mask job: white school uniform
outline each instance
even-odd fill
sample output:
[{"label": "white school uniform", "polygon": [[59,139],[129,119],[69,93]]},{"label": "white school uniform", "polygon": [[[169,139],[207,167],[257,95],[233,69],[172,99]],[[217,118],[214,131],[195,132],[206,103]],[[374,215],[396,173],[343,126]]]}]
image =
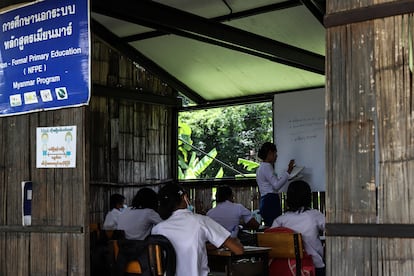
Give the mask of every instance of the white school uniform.
[{"label": "white school uniform", "polygon": [[152,234],[158,234],[163,235],[169,239],[173,246],[176,252],[176,276],[207,276],[209,272],[206,245],[207,240],[216,247],[220,247],[230,235],[228,231],[209,217],[193,213],[186,209],[178,209],[166,220],[161,222],[153,227]]},{"label": "white school uniform", "polygon": [[226,201],[218,203],[215,208],[211,209],[207,212],[207,216],[208,216],[217,222],[224,227],[230,232],[232,237],[237,237],[239,225],[241,219],[245,224],[253,218],[251,211],[246,208],[242,204],[236,203],[226,200]]},{"label": "white school uniform", "polygon": [[297,232],[302,234],[303,241],[305,250],[308,254],[312,256],[313,262],[316,268],[320,268],[325,266],[323,259],[323,247],[321,242],[319,238],[319,232],[325,230],[325,218],[323,214],[319,211],[314,209],[304,211],[288,212],[276,218],[273,223],[271,227],[279,227],[281,226],[289,228]]},{"label": "white school uniform", "polygon": [[151,232],[152,227],[156,224],[162,221],[162,220],[158,213],[152,209],[148,208],[140,209],[128,208],[119,216],[118,221],[118,230],[124,230],[126,239],[137,240],[142,240],[146,238]]},{"label": "white school uniform", "polygon": [[109,211],[105,217],[105,219],[102,228],[104,230],[116,230],[117,228],[117,224],[119,215],[122,213],[119,209],[115,208],[114,208],[110,211]]}]

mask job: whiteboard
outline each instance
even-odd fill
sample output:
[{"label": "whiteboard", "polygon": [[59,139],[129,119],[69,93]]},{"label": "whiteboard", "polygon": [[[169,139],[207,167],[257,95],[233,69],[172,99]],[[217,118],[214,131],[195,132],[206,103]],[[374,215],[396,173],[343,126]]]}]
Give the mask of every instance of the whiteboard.
[{"label": "whiteboard", "polygon": [[[300,174],[304,180],[310,184],[312,191],[325,191],[325,92],[324,88],[300,91],[279,94],[275,94],[274,99],[274,139],[278,152],[278,156],[275,167],[275,170],[278,174],[286,171],[290,159],[295,159],[296,165],[305,167]],[[285,185],[282,191],[286,191],[288,185]]]}]

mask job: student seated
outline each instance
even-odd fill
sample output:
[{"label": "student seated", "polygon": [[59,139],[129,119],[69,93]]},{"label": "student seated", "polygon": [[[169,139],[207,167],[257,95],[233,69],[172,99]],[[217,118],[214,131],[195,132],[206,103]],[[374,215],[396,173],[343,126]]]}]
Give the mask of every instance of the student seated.
[{"label": "student seated", "polygon": [[158,200],[156,192],[149,188],[142,188],[136,194],[132,201],[132,206],[124,211],[118,218],[118,229],[125,231],[125,239],[136,240],[144,240],[151,232],[152,227],[163,220],[161,218],[157,212],[158,206]]},{"label": "student seated", "polygon": [[302,234],[304,247],[307,254],[311,255],[316,271],[316,276],[324,276],[325,274],[324,252],[322,243],[319,237],[320,233],[325,230],[325,216],[319,211],[311,208],[311,190],[309,185],[306,181],[298,180],[290,183],[287,192],[287,203],[288,211],[275,219],[271,227],[286,227]]},{"label": "student seated", "polygon": [[251,211],[249,210],[241,204],[232,202],[234,199],[232,190],[228,185],[218,186],[216,194],[216,199],[217,205],[213,208],[208,211],[206,215],[214,220],[224,227],[230,232],[232,237],[237,237],[238,235],[240,222],[243,223],[245,228],[250,229],[257,230],[260,225],[253,216]]},{"label": "student seated", "polygon": [[207,276],[209,272],[206,242],[209,242],[216,247],[224,246],[236,254],[242,254],[244,251],[243,247],[238,241],[230,236],[230,232],[210,218],[202,215],[193,213],[185,190],[179,184],[171,183],[161,188],[158,194],[160,202],[160,207],[159,209],[161,217],[165,220],[154,226],[151,233],[162,235],[168,238],[174,247],[176,254],[176,275],[185,276]]},{"label": "student seated", "polygon": [[119,194],[112,194],[110,197],[110,210],[105,217],[105,219],[102,228],[104,230],[116,230],[117,228],[118,218],[120,214],[121,214],[124,207],[125,202],[125,198],[123,195]]}]

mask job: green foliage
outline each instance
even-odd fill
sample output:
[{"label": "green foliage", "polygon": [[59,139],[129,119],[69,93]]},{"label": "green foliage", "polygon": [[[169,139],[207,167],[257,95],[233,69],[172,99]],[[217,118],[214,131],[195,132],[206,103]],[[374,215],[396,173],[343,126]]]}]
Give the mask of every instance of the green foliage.
[{"label": "green foliage", "polygon": [[[178,157],[178,179],[194,179],[199,178],[206,169],[210,166],[214,159],[217,155],[217,150],[214,148],[204,156],[200,159],[197,155],[196,151],[193,150],[191,136],[192,131],[190,127],[186,124],[182,122],[179,122],[178,139],[178,149],[180,153]],[[223,170],[220,166],[220,168],[216,175],[216,179],[223,176]],[[189,161],[188,159],[188,155],[191,154]]]},{"label": "green foliage", "polygon": [[[256,161],[256,153],[261,144],[266,141],[273,141],[273,123],[272,102],[253,104],[210,109],[184,112],[179,113],[179,120],[188,125],[191,130],[192,145],[204,151],[208,151],[209,149],[216,148],[218,153],[217,158],[235,169],[244,173],[246,169],[242,163],[238,163],[239,158]],[[213,162],[200,176],[204,178],[214,178],[221,166],[218,162]],[[223,177],[233,176],[237,173],[224,166],[223,171]],[[201,158],[202,154],[197,153]]]},{"label": "green foliage", "polygon": [[222,178],[224,175],[224,171],[222,167],[221,166],[215,177],[216,178]]},{"label": "green foliage", "polygon": [[178,161],[180,162],[184,162],[184,164],[182,163],[178,165],[183,166],[184,166],[187,161],[189,151],[191,151],[193,142],[191,139],[191,129],[189,125],[179,121],[178,126],[178,148],[179,152],[183,155],[181,160]]},{"label": "green foliage", "polygon": [[256,170],[254,169],[258,168],[260,164],[259,163],[254,161],[241,158],[239,158],[237,162],[237,164],[241,164],[246,170],[250,172]]},{"label": "green foliage", "polygon": [[[237,164],[239,164],[243,166],[243,168],[250,172],[255,171],[255,169],[259,167],[260,164],[259,163],[254,161],[241,158],[239,158],[237,162]],[[256,173],[246,173],[242,175],[240,174],[234,176],[237,178],[254,178],[256,177]]]}]

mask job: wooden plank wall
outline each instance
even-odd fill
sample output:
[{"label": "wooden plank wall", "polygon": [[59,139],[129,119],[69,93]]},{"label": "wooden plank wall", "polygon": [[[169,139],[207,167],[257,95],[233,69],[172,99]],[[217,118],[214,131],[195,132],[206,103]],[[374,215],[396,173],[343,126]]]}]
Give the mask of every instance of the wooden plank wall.
[{"label": "wooden plank wall", "polygon": [[[327,207],[326,211],[328,223],[373,225],[370,229],[375,229],[375,224],[412,224],[414,220],[413,215],[412,184],[414,180],[414,140],[412,136],[413,109],[412,52],[414,29],[412,13],[330,27],[327,31],[327,86],[326,104],[327,112]],[[327,231],[327,275],[411,275],[414,270],[414,260],[413,255],[414,239],[392,238],[393,233],[387,233],[391,237],[361,236],[357,233],[350,233],[346,236],[333,236]],[[377,4],[397,1],[367,0],[363,1],[357,0],[350,1],[330,0],[327,4],[327,15]]]},{"label": "wooden plank wall", "polygon": [[[181,183],[189,193],[191,202],[195,207],[195,211],[201,214],[205,214],[212,208],[215,196],[213,190],[214,190],[221,185],[227,185],[231,187],[235,198],[235,202],[240,203],[248,209],[253,211],[259,209],[260,195],[257,184],[255,179],[243,180],[217,180],[213,181],[186,181]],[[324,213],[325,213],[325,192],[314,192],[312,196],[312,208],[317,209]],[[281,205],[285,212],[287,207],[285,203],[287,198],[286,193],[280,193],[279,196],[281,201]]]},{"label": "wooden plank wall", "polygon": [[[413,100],[414,85],[413,80],[413,60],[414,26],[413,13],[400,16],[391,17],[383,20],[375,20],[374,25],[377,34],[376,38],[377,42],[374,49],[375,66],[376,98],[380,100],[376,102],[378,120],[379,158],[379,173],[378,222],[383,223],[393,223],[414,224],[414,218],[412,212],[414,208],[413,194],[414,172],[414,148],[413,129],[414,125]],[[414,272],[414,239],[396,239],[380,239],[378,251],[382,253],[380,275],[408,275]]]},{"label": "wooden plank wall", "polygon": [[[0,224],[0,275],[89,275],[89,223],[100,223],[109,208],[109,196],[116,192],[124,194],[129,203],[138,189],[144,186],[150,186],[157,190],[159,186],[172,178],[172,156],[173,140],[172,128],[175,115],[173,107],[128,100],[117,97],[97,96],[93,93],[89,106],[0,118]],[[93,36],[92,51],[92,83],[113,87],[123,87],[140,91],[144,89],[163,96],[174,96],[175,92],[164,84],[160,80],[118,53],[97,38]],[[77,165],[75,169],[36,169],[36,127],[64,126],[77,124]],[[33,203],[32,226],[28,227],[21,226],[21,184],[23,180],[33,180]]]},{"label": "wooden plank wall", "polygon": [[251,210],[259,209],[259,194],[257,185],[255,179],[243,180],[218,179],[214,181],[204,180],[185,181],[180,183],[189,193],[191,202],[194,205],[196,213],[205,214],[212,208],[215,195],[213,191],[220,185],[227,185],[232,188],[235,198],[235,202],[243,204],[247,208]]},{"label": "wooden plank wall", "polygon": [[[85,137],[84,125],[86,120],[86,107],[79,107],[0,118],[0,179],[0,275],[86,275],[89,271],[86,260],[89,255],[86,239],[85,230],[87,226],[88,215],[86,206],[89,195],[89,189],[86,180],[88,176],[86,169],[87,164],[85,152],[88,146]],[[76,168],[64,169],[36,169],[36,127],[64,126],[73,125],[77,125]],[[32,226],[22,227],[22,216],[21,181],[30,179],[33,183],[32,218]]]},{"label": "wooden plank wall", "polygon": [[148,186],[157,191],[163,183],[171,181],[173,176],[172,161],[172,155],[175,144],[173,128],[176,117],[174,107],[154,103],[140,102],[138,93],[145,91],[167,97],[175,97],[175,92],[156,77],[112,48],[98,37],[94,36],[92,41],[93,53],[93,83],[107,87],[131,89],[131,93],[136,100],[118,98],[115,92],[113,96],[104,96],[94,93],[90,105],[91,163],[90,170],[91,178],[90,223],[102,223],[105,215],[109,208],[109,198],[112,193],[122,193],[126,198],[126,202],[130,204],[134,195],[141,187]]}]

